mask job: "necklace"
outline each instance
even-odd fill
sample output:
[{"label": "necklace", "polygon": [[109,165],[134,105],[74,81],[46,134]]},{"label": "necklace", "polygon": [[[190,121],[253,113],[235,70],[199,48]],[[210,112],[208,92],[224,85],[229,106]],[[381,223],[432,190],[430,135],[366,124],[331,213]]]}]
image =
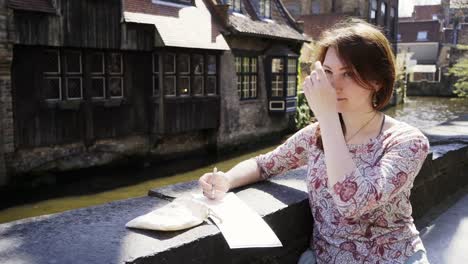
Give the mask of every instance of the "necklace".
[{"label": "necklace", "polygon": [[354,137],[364,128],[374,119],[378,112],[376,112],[372,117],[372,118],[368,120],[365,124],[358,129],[357,132],[356,132],[350,137],[346,140],[345,138],[345,142],[347,143]]}]

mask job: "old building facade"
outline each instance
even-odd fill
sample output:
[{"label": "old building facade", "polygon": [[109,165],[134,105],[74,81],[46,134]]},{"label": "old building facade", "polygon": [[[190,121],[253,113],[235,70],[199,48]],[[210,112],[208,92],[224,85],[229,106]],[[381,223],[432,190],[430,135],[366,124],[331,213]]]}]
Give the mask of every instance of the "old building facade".
[{"label": "old building facade", "polygon": [[3,183],[15,175],[40,170],[66,170],[106,164],[132,157],[158,161],[193,153],[203,154],[212,151],[218,152],[273,135],[279,135],[290,129],[296,104],[297,60],[304,39],[296,23],[279,0],[124,0],[118,1],[26,0],[1,1],[0,19],[2,23],[0,35],[2,63],[0,75],[2,132],[1,165]]},{"label": "old building facade", "polygon": [[304,22],[304,32],[315,41],[323,30],[334,23],[347,17],[357,17],[367,21],[373,24],[381,27],[391,43],[395,44],[398,24],[398,0],[353,0],[349,1],[341,0],[334,0],[330,1],[324,0],[303,0],[299,1],[289,0],[284,0],[285,5],[294,17]]}]

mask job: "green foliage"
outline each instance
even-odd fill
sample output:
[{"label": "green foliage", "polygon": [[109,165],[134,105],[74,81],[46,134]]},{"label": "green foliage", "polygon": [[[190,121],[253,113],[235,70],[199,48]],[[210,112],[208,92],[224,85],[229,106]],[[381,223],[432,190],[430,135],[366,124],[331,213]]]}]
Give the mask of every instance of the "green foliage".
[{"label": "green foliage", "polygon": [[458,44],[457,46],[456,44],[456,49],[461,50],[468,50],[468,45],[466,45]]},{"label": "green foliage", "polygon": [[295,117],[296,127],[297,129],[301,129],[305,127],[311,123],[311,116],[310,114],[311,112],[309,107],[304,93],[298,93],[297,109],[296,110]]},{"label": "green foliage", "polygon": [[454,85],[455,89],[454,88],[454,93],[458,95],[460,97],[468,97],[468,59],[466,58],[462,58],[455,64],[450,68],[448,73],[456,78],[456,81]]}]

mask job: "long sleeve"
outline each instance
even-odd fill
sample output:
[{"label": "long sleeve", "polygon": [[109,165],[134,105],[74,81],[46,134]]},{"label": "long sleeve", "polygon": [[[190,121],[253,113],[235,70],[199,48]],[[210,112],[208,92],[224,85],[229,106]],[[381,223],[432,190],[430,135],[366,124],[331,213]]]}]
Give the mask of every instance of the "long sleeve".
[{"label": "long sleeve", "polygon": [[358,217],[379,207],[386,204],[402,192],[409,191],[413,184],[415,178],[422,166],[429,150],[429,143],[426,137],[420,131],[416,132],[402,133],[399,137],[395,138],[393,143],[372,163],[365,163],[366,165],[360,166],[354,171],[348,174],[340,181],[335,184],[330,191],[336,206],[340,213],[345,217],[353,218]]},{"label": "long sleeve", "polygon": [[266,179],[275,175],[281,174],[287,171],[307,164],[308,156],[309,151],[315,146],[315,130],[317,125],[316,123],[308,126],[302,129],[297,132],[276,148],[268,153],[257,156],[254,158],[261,171],[261,178]]}]

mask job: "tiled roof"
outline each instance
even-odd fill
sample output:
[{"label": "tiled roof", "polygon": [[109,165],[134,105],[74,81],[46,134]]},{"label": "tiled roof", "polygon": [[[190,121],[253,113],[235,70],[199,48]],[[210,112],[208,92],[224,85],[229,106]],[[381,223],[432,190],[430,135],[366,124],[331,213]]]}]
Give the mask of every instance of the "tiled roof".
[{"label": "tiled roof", "polygon": [[206,49],[228,50],[229,48],[225,39],[221,32],[220,28],[212,17],[203,0],[195,0],[195,6],[173,6],[161,4],[155,4],[150,0],[124,0],[124,21],[130,23],[138,23],[155,25],[159,39],[155,45],[159,46],[180,47]]},{"label": "tiled roof", "polygon": [[261,36],[269,38],[290,39],[303,41],[306,39],[298,31],[294,29],[290,26],[286,24],[281,24],[277,23],[273,20],[261,21],[255,21],[248,17],[243,15],[234,14],[229,16],[229,23],[233,28],[236,32],[247,34]]},{"label": "tiled roof", "polygon": [[8,0],[8,7],[16,10],[33,11],[38,12],[55,13],[57,12],[50,0]]},{"label": "tiled roof", "polygon": [[279,0],[271,0],[271,19],[262,19],[258,10],[258,1],[254,0],[242,0],[242,14],[234,13],[229,15],[228,23],[236,33],[258,36],[269,38],[286,39],[304,41],[306,40],[298,30],[294,20]]},{"label": "tiled roof", "polygon": [[338,22],[347,17],[342,14],[323,14],[321,15],[306,15],[302,16],[297,20],[304,21],[304,33],[313,40],[318,40],[323,31],[329,28]]}]

